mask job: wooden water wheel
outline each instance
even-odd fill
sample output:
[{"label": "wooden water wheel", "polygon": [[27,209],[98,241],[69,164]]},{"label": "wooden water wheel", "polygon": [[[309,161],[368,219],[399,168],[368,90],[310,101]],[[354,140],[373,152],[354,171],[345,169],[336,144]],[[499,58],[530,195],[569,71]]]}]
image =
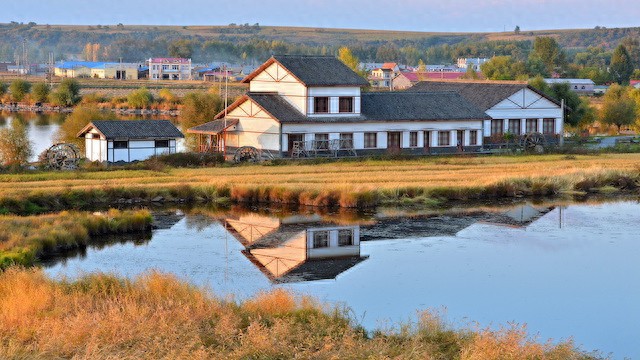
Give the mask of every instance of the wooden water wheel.
[{"label": "wooden water wheel", "polygon": [[545,139],[544,135],[538,132],[534,132],[532,133],[528,133],[524,135],[521,141],[521,145],[525,151],[529,151],[537,153],[544,153]]},{"label": "wooden water wheel", "polygon": [[72,170],[77,168],[80,158],[80,150],[75,144],[63,143],[59,143],[50,147],[46,152],[46,156],[47,166],[52,169],[63,170]]},{"label": "wooden water wheel", "polygon": [[236,163],[245,162],[257,162],[260,158],[260,154],[258,150],[254,147],[249,146],[245,146],[237,149],[234,155],[234,160]]}]

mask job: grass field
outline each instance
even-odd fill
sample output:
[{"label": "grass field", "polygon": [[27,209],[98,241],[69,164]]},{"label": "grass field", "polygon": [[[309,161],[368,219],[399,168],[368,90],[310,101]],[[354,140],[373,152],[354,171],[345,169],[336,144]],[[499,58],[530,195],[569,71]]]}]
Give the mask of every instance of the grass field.
[{"label": "grass field", "polygon": [[347,359],[558,359],[593,359],[575,348],[573,342],[543,343],[528,337],[524,326],[512,325],[500,330],[478,329],[452,329],[437,312],[423,312],[415,324],[382,331],[367,332],[350,318],[347,309],[326,306],[308,298],[296,298],[282,289],[262,294],[241,303],[216,297],[207,290],[196,288],[170,276],[152,273],[134,280],[129,280],[101,274],[89,275],[72,282],[48,279],[41,270],[12,268],[0,273],[0,359],[50,359],[54,358],[103,359]]},{"label": "grass field", "polygon": [[[110,198],[153,197],[205,197],[209,199],[226,197],[239,202],[297,203],[307,205],[338,205],[348,207],[376,206],[385,200],[420,198],[460,199],[471,198],[490,198],[529,195],[555,195],[563,192],[586,191],[606,186],[629,189],[635,188],[640,177],[640,154],[603,154],[597,156],[575,155],[434,157],[403,160],[348,160],[314,164],[302,162],[294,162],[278,165],[263,165],[225,166],[209,168],[161,168],[157,170],[136,170],[45,172],[0,175],[0,212],[9,200],[56,196],[69,193],[85,202],[91,202],[93,196]],[[83,192],[94,192],[83,198]]]}]

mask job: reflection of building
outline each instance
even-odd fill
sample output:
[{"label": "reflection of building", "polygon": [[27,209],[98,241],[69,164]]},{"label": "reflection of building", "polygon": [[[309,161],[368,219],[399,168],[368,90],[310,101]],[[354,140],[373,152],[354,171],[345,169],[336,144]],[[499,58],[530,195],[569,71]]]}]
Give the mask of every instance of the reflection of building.
[{"label": "reflection of building", "polygon": [[321,222],[319,217],[293,216],[284,219],[280,219],[254,214],[248,214],[233,218],[225,218],[225,225],[228,230],[245,248],[243,254],[253,263],[272,281],[277,283],[332,279],[367,258],[360,255],[360,243],[359,226],[338,226]]},{"label": "reflection of building", "polygon": [[516,227],[526,227],[554,209],[556,207],[542,206],[536,206],[526,203],[514,207],[502,213],[493,215],[488,219],[482,222],[484,223],[503,226]]}]

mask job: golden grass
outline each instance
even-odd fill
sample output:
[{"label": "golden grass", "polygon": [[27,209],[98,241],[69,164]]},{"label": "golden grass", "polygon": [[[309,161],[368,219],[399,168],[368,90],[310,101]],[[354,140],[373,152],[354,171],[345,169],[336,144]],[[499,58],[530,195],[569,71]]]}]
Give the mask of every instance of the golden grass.
[{"label": "golden grass", "polygon": [[31,265],[40,257],[50,255],[51,252],[80,248],[86,246],[91,240],[92,236],[150,230],[152,218],[149,212],[145,210],[135,211],[125,211],[111,210],[106,213],[93,214],[89,213],[65,212],[54,214],[22,217],[16,216],[0,216],[0,270],[14,264]]},{"label": "golden grass", "polygon": [[186,186],[199,189],[201,197],[213,191],[215,196],[228,196],[234,201],[285,203],[297,203],[316,206],[337,205],[348,207],[377,205],[385,198],[414,198],[420,196],[459,199],[479,197],[501,197],[521,195],[552,195],[559,192],[576,190],[576,185],[593,178],[602,179],[615,173],[636,178],[640,173],[640,154],[606,154],[597,156],[575,156],[567,157],[562,155],[419,158],[408,160],[378,160],[342,161],[314,164],[301,162],[275,166],[265,165],[254,165],[207,168],[170,168],[164,171],[136,170],[58,172],[0,175],[0,207],[2,198],[19,199],[71,192],[126,190],[154,196],[159,192]]},{"label": "golden grass", "polygon": [[41,270],[11,268],[0,274],[0,359],[84,358],[101,359],[289,359],[297,358],[332,359],[486,359],[493,358],[516,359],[586,359],[591,358],[576,350],[571,342],[540,345],[528,339],[520,327],[498,331],[452,330],[433,314],[425,312],[415,326],[403,326],[400,330],[368,333],[347,317],[345,310],[320,305],[310,299],[297,299],[281,289],[257,296],[243,303],[221,300],[205,290],[196,288],[167,275],[152,273],[133,280],[128,280],[100,274],[86,276],[76,281],[57,281],[47,278]]}]

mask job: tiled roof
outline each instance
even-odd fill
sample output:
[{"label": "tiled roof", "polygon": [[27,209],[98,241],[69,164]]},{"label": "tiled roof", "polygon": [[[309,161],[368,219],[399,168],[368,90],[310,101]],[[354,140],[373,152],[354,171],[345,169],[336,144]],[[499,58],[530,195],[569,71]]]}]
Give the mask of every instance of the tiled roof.
[{"label": "tiled roof", "polygon": [[245,78],[242,82],[247,83],[269,66],[275,62],[279,63],[290,72],[298,79],[307,86],[368,86],[368,82],[339,60],[332,56],[314,56],[292,55],[274,55],[274,56]]},{"label": "tiled roof", "polygon": [[189,63],[190,59],[182,58],[152,58],[148,61],[151,63],[181,63],[185,64]]},{"label": "tiled roof", "polygon": [[543,94],[534,88],[524,83],[501,83],[479,82],[463,82],[453,81],[449,82],[429,81],[422,81],[407,90],[412,92],[419,91],[425,92],[442,91],[454,91],[460,94],[466,99],[482,110],[486,111],[517,92],[523,89],[529,89],[537,93],[551,101],[559,105],[557,101]]},{"label": "tiled roof", "polygon": [[82,130],[78,133],[78,137],[82,137],[92,128],[96,129],[108,139],[128,139],[159,138],[182,138],[185,136],[168,120],[100,120],[91,122]]},{"label": "tiled roof", "polygon": [[219,134],[224,130],[230,127],[237,125],[239,121],[238,119],[218,119],[191,128],[186,131],[192,133],[215,134]]},{"label": "tiled roof", "polygon": [[[480,120],[489,118],[484,112],[473,105],[456,92],[371,92],[361,94],[361,115],[355,116],[335,115],[307,116],[299,111],[277,93],[247,93],[244,97],[232,104],[231,108],[238,106],[247,99],[251,99],[281,123],[340,123],[398,121],[418,121],[425,120],[436,121],[459,120]],[[217,114],[218,119],[223,114]]]}]

